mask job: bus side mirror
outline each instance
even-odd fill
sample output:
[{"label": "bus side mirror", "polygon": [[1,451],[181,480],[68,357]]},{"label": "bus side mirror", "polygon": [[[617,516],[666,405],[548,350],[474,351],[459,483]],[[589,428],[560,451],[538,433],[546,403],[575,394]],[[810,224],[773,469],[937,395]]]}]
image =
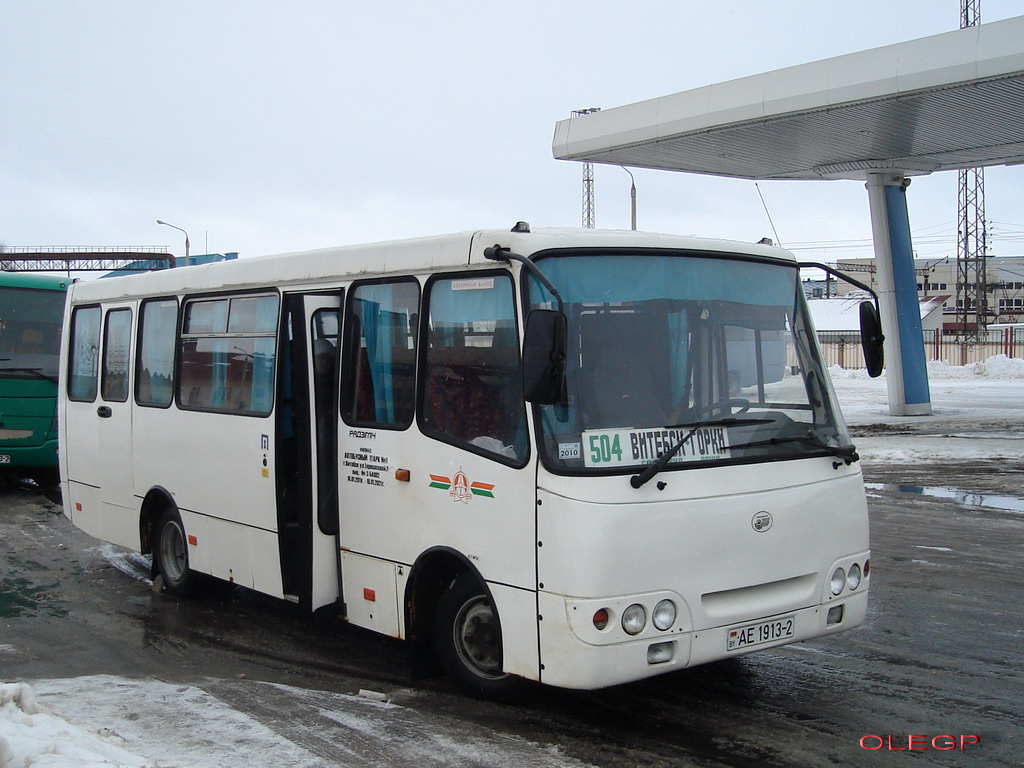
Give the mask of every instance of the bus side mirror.
[{"label": "bus side mirror", "polygon": [[523,349],[523,387],[525,399],[529,402],[544,405],[557,403],[561,400],[564,384],[566,365],[566,320],[563,313],[553,310],[532,310],[527,318]]},{"label": "bus side mirror", "polygon": [[861,344],[868,374],[872,378],[877,377],[882,373],[884,362],[883,342],[884,342],[878,310],[872,302],[864,301],[860,305]]}]

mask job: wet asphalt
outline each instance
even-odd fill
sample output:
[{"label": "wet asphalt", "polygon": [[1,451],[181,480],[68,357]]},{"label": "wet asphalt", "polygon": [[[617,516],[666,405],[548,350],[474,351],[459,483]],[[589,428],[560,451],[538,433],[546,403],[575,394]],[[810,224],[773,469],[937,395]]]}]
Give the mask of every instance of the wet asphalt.
[{"label": "wet asphalt", "polygon": [[444,677],[414,677],[402,643],[349,627],[330,615],[307,616],[293,606],[232,588],[213,589],[203,598],[184,602],[152,590],[146,558],[97,541],[74,529],[46,495],[18,484],[0,484],[0,681],[29,681],[103,674],[195,685],[270,725],[284,738],[315,746],[325,765],[342,764],[343,752],[332,758],[331,722],[316,732],[296,705],[294,718],[268,709],[251,692],[255,683],[279,683],[309,691],[352,693],[368,689],[444,723],[460,722],[545,745],[569,760],[597,766],[1018,766],[1024,764],[1024,595],[1020,553],[1024,520],[1023,463],[976,461],[955,466],[865,467],[872,527],[872,594],[867,623],[853,631],[601,691],[580,693],[537,687],[518,705],[466,700]]}]

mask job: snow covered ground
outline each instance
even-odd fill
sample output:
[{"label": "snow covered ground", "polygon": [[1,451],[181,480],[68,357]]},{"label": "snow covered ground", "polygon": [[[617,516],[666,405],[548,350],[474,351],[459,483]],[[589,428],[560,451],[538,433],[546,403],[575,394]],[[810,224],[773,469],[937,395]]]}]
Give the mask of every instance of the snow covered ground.
[{"label": "snow covered ground", "polygon": [[[0,683],[0,768],[227,768],[275,765],[298,767],[324,765],[313,750],[283,739],[267,726],[240,712],[205,690],[150,680],[130,680],[106,675],[71,679]],[[868,379],[863,372],[833,369],[832,375],[841,404],[866,467],[911,462],[941,463],[967,459],[1021,459],[1024,436],[1024,360],[996,356],[981,364],[957,368],[938,363],[928,365],[933,415],[920,417],[889,417],[885,379]],[[300,701],[339,725],[338,739],[352,738],[358,746],[347,766],[413,764],[428,766],[462,764],[491,765],[573,766],[581,764],[540,745],[495,734],[480,727],[451,721],[442,728],[414,709],[396,706],[373,695],[349,696],[254,682],[250,684],[268,701]],[[0,660],[12,648],[0,643]]]},{"label": "snow covered ground", "polygon": [[928,365],[932,412],[930,416],[896,417],[889,415],[886,378],[869,379],[864,372],[832,368],[831,374],[844,415],[854,435],[854,441],[866,466],[902,463],[943,463],[955,460],[978,459],[1022,459],[1024,444],[1024,360],[997,355],[984,362],[961,367],[951,367],[937,360]]},{"label": "snow covered ground", "polygon": [[[241,698],[262,708],[287,712],[302,711],[310,713],[308,732],[295,741],[283,737],[270,727],[219,699],[217,682],[211,681],[207,691],[198,687],[101,675],[0,685],[0,768],[247,768],[273,766],[292,768],[379,768],[391,766],[446,768],[453,765],[510,767],[573,768],[584,765],[553,748],[496,733],[481,726],[419,712],[412,708],[394,705],[372,691],[353,696],[252,681],[229,681],[234,691],[224,697],[238,699],[238,685],[246,687]],[[332,757],[326,760],[317,748],[329,740]]]}]

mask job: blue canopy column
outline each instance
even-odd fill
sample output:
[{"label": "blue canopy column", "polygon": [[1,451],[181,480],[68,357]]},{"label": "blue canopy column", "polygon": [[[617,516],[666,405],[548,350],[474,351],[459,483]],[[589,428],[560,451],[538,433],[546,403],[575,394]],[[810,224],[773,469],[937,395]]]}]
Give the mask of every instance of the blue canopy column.
[{"label": "blue canopy column", "polygon": [[887,173],[868,173],[867,186],[872,227],[885,347],[889,411],[892,416],[930,415],[931,411],[930,396],[906,193],[910,181],[901,174]]}]

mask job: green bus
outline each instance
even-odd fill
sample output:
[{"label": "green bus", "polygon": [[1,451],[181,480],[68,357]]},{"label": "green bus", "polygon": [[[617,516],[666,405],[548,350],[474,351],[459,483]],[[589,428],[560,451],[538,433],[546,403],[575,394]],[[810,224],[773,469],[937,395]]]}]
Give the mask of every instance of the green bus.
[{"label": "green bus", "polygon": [[34,273],[0,272],[0,470],[46,483],[55,482],[57,478],[57,438],[56,401],[61,330],[66,292],[71,280],[65,277]]}]

